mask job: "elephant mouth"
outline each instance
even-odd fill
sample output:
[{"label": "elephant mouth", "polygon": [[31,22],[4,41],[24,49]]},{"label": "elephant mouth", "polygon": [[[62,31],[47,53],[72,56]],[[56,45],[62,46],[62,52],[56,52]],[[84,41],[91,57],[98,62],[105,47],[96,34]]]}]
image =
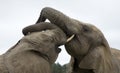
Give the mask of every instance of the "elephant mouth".
[{"label": "elephant mouth", "polygon": [[56,52],[59,53],[61,52],[61,48],[56,48]]}]

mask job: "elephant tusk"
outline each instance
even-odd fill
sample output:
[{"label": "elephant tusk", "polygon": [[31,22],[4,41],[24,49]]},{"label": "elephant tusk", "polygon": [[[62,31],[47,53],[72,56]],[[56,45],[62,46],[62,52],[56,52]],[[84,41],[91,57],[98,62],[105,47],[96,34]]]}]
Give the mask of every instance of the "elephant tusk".
[{"label": "elephant tusk", "polygon": [[74,37],[76,35],[73,34],[72,36],[67,39],[67,42],[71,41]]}]

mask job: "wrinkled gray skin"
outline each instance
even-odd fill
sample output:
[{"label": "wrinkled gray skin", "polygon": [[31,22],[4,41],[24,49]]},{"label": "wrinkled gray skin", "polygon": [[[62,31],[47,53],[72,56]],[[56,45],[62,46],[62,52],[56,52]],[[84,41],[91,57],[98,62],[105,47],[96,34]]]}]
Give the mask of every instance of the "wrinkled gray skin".
[{"label": "wrinkled gray skin", "polygon": [[119,56],[115,56],[115,52],[114,54],[113,51],[120,53],[120,51],[118,51],[115,49],[113,49],[111,50],[107,41],[102,33],[99,29],[94,26],[90,24],[81,22],[77,20],[71,18],[67,16],[61,12],[54,9],[52,8],[46,7],[42,9],[40,16],[37,22],[37,23],[42,22],[43,22],[47,19],[52,23],[53,23],[59,27],[66,33],[67,37],[68,37],[74,34],[75,36],[71,41],[65,44],[65,47],[67,51],[71,56],[71,67],[72,67],[70,72],[73,73],[120,73],[120,64],[119,57],[120,56],[118,53]]},{"label": "wrinkled gray skin", "polygon": [[[0,56],[0,73],[52,73],[51,70],[51,63],[52,65],[55,61],[58,55],[61,50],[57,47],[59,46],[66,43],[66,36],[64,32],[56,26],[54,24],[43,22],[40,23],[26,27],[23,29],[23,33],[25,36],[14,46],[10,49],[4,54]],[[40,32],[37,32],[38,31]]]}]

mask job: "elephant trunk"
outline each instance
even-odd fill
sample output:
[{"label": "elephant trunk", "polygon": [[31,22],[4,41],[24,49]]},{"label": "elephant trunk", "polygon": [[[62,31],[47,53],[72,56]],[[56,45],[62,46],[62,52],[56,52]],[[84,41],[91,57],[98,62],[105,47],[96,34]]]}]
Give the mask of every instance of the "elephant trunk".
[{"label": "elephant trunk", "polygon": [[35,23],[43,22],[47,19],[52,23],[56,25],[62,29],[65,33],[69,34],[72,26],[71,24],[72,24],[71,18],[70,18],[61,12],[49,7],[46,7],[42,9],[40,16],[37,22]]}]

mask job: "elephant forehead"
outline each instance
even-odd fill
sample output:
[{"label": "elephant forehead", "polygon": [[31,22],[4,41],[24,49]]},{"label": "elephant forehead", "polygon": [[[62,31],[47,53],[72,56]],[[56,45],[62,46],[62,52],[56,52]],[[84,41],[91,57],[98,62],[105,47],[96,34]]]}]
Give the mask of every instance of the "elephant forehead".
[{"label": "elephant forehead", "polygon": [[52,40],[52,35],[53,37],[54,33],[49,31],[45,31],[41,32],[34,32],[22,38],[23,40],[26,39],[30,41],[31,42],[33,42],[37,44],[40,44],[44,42],[48,42],[47,43]]},{"label": "elephant forehead", "polygon": [[31,33],[30,37],[31,35],[31,37],[35,36],[38,37],[46,35],[47,36],[53,36],[54,32],[51,30],[44,30],[46,31],[36,32]]},{"label": "elephant forehead", "polygon": [[46,37],[50,37],[54,35],[54,33],[52,31],[48,30],[40,32],[34,32],[27,36],[26,35],[27,39],[29,37],[35,39],[42,39]]}]

